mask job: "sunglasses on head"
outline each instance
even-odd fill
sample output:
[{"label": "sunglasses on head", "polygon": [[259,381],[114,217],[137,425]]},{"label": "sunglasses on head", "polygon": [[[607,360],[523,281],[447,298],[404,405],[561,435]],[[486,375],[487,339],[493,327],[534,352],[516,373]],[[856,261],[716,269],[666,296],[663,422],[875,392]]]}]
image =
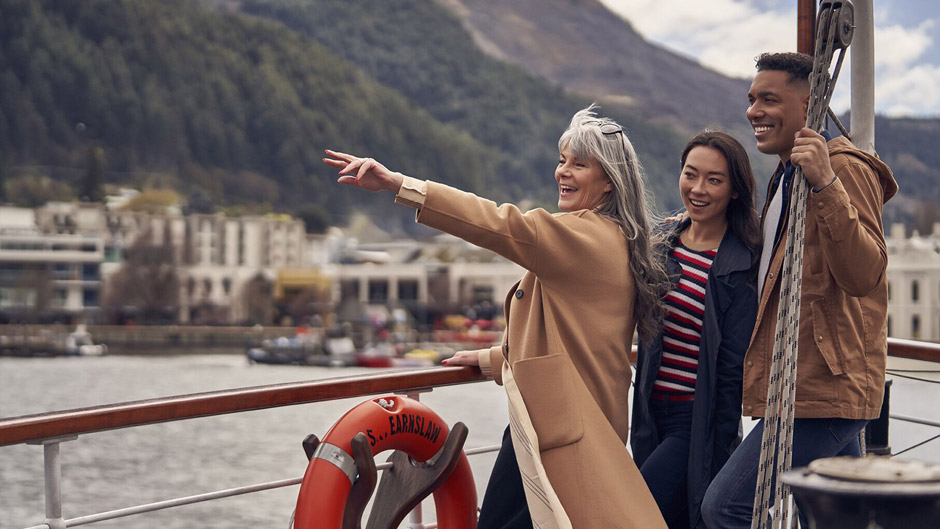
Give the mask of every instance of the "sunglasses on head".
[{"label": "sunglasses on head", "polygon": [[600,131],[605,135],[611,135],[619,133],[623,134],[623,130],[621,126],[614,123],[597,121],[587,122],[597,124],[598,124]]}]

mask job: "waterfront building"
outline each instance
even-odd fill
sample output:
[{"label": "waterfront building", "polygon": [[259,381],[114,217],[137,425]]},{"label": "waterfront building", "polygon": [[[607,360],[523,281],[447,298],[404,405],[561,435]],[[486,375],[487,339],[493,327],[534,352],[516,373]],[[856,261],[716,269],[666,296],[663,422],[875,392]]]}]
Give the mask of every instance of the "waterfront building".
[{"label": "waterfront building", "polygon": [[127,250],[135,244],[169,245],[172,249],[180,287],[177,320],[181,323],[244,323],[249,311],[244,290],[253,282],[273,284],[279,268],[305,267],[308,239],[302,221],[286,215],[260,215],[229,217],[222,214],[202,214],[184,215],[177,210],[154,213],[116,209],[112,210],[99,203],[50,203],[36,210],[37,223],[45,233],[95,235],[104,241],[101,273],[105,281],[121,268]]},{"label": "waterfront building", "polygon": [[893,225],[886,240],[888,255],[887,277],[888,291],[888,335],[892,337],[925,341],[940,342],[940,223],[936,223],[931,234],[923,236],[915,231],[910,238],[906,236],[904,225],[898,224]]},{"label": "waterfront building", "polygon": [[104,238],[100,235],[84,234],[73,231],[45,233],[41,230],[34,209],[0,206],[0,317],[4,322],[17,321],[74,322],[94,319],[99,311],[102,281],[100,269],[104,254]]},{"label": "waterfront building", "polygon": [[335,294],[344,306],[339,309],[341,317],[350,318],[358,311],[381,319],[387,315],[387,309],[399,307],[409,310],[418,322],[427,323],[435,317],[455,312],[488,319],[502,315],[503,296],[524,274],[522,267],[495,254],[447,234],[438,234],[428,242],[405,240],[383,243],[358,244],[353,240],[348,240],[334,258],[336,262],[325,268],[325,272],[335,280]]},{"label": "waterfront building", "polygon": [[[504,294],[524,274],[520,266],[450,235],[439,234],[427,241],[381,237],[385,242],[362,242],[333,227],[324,234],[306,234],[302,221],[286,215],[260,215],[229,217],[222,214],[183,214],[177,209],[155,212],[130,211],[97,203],[51,202],[35,210],[32,224],[35,235],[95,239],[97,252],[84,256],[100,264],[97,291],[106,290],[109,281],[125,262],[126,251],[136,244],[167,246],[175,263],[179,292],[175,320],[181,323],[250,323],[259,319],[265,323],[297,322],[285,317],[301,313],[300,303],[325,315],[333,310],[340,321],[386,320],[394,309],[405,309],[421,324],[448,313],[463,313],[474,318],[500,317]],[[276,306],[275,312],[257,310],[260,303]]]}]

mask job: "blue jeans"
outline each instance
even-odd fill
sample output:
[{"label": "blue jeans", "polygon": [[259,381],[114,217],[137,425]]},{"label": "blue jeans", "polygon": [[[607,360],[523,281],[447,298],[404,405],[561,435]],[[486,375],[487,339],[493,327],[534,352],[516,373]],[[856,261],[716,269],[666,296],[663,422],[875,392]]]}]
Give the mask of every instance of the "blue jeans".
[{"label": "blue jeans", "polygon": [[[764,422],[762,419],[735,451],[708,488],[702,504],[702,514],[707,526],[714,529],[750,529],[760,453],[760,448]],[[792,468],[805,467],[815,459],[845,455],[857,457],[861,455],[858,434],[869,421],[837,418],[822,418],[818,419],[795,419],[792,452]],[[801,517],[802,526],[806,527],[805,521]]]},{"label": "blue jeans", "polygon": [[658,445],[643,463],[640,471],[670,529],[681,529],[688,528],[687,472],[688,468],[693,402],[671,402],[651,399],[650,406],[660,440]]}]

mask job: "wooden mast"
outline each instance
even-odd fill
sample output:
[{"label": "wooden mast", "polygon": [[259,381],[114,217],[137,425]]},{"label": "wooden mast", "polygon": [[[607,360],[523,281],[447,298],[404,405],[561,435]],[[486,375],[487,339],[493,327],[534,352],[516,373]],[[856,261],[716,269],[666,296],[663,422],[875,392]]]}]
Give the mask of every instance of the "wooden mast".
[{"label": "wooden mast", "polygon": [[797,52],[809,55],[813,55],[814,51],[815,21],[816,17],[816,0],[798,0],[798,17]]}]

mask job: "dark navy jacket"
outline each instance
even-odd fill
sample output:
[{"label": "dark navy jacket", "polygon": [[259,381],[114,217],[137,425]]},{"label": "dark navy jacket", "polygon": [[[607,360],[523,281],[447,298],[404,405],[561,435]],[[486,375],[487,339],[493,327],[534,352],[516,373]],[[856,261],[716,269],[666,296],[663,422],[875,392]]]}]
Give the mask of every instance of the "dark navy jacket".
[{"label": "dark navy jacket", "polygon": [[[744,244],[728,229],[720,244],[708,276],[705,292],[705,306],[692,418],[690,455],[688,465],[688,496],[691,527],[705,527],[700,512],[702,499],[709,484],[742,440],[741,415],[743,362],[756,318],[757,296],[753,274],[753,256]],[[662,356],[662,332],[650,343],[640,342],[636,371],[631,432],[631,446],[636,465],[641,466],[660,442],[649,405],[650,398]],[[664,228],[671,230],[661,256],[665,260],[667,273],[675,286],[682,271],[678,261],[670,256],[682,231],[691,221],[687,218]]]}]

